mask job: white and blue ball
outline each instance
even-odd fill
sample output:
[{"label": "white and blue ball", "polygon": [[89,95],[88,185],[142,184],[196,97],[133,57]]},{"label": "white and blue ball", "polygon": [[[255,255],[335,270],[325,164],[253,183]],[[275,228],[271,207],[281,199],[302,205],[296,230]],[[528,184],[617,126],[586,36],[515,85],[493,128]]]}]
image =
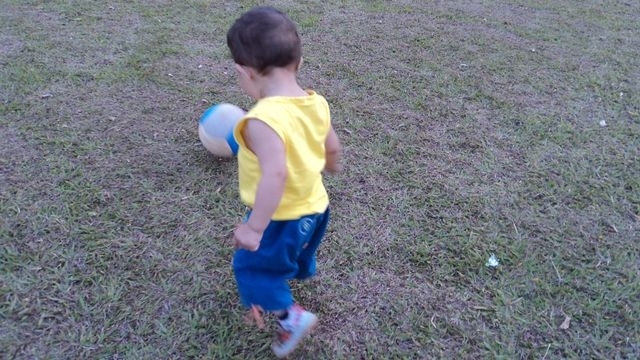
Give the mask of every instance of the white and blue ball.
[{"label": "white and blue ball", "polygon": [[246,113],[243,109],[235,105],[227,103],[221,103],[212,106],[205,111],[200,118],[199,123],[199,136],[200,140],[206,149],[211,153],[217,156],[224,157],[232,157],[236,155],[238,150],[238,145],[234,137],[234,128]]}]

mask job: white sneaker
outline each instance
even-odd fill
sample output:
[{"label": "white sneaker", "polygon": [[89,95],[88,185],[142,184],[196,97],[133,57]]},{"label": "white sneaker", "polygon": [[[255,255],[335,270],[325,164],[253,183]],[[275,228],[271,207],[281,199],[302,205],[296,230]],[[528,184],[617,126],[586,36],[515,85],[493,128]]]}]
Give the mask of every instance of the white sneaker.
[{"label": "white sneaker", "polygon": [[317,316],[312,313],[305,310],[300,306],[295,303],[288,311],[288,317],[284,320],[277,321],[279,328],[276,332],[276,339],[273,343],[271,349],[278,358],[283,358],[292,353],[303,338],[311,332],[317,323]]}]

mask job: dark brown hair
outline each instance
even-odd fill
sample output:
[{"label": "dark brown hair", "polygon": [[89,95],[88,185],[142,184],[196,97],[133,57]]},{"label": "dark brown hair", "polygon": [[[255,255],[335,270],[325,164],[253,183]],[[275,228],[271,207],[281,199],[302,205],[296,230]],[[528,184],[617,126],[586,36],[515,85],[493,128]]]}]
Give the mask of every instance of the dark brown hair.
[{"label": "dark brown hair", "polygon": [[260,74],[266,74],[273,68],[280,67],[297,66],[300,61],[302,54],[300,37],[297,31],[295,23],[282,12],[272,7],[256,7],[245,13],[235,21],[227,33],[227,43],[234,61],[238,64],[256,69]]}]

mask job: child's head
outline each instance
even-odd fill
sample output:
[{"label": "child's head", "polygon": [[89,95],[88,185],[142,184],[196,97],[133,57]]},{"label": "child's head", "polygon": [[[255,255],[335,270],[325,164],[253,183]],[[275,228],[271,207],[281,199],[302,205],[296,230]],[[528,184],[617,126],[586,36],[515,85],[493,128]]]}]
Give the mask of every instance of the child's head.
[{"label": "child's head", "polygon": [[283,12],[271,7],[257,7],[245,13],[237,19],[227,33],[227,43],[234,61],[239,65],[251,67],[261,74],[266,75],[274,68],[289,68],[296,71],[301,60],[301,42],[295,25]]}]

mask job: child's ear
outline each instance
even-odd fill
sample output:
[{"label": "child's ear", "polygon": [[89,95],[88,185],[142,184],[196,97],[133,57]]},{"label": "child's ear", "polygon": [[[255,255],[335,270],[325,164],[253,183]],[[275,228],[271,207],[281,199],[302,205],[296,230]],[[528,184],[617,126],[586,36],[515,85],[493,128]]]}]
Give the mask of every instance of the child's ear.
[{"label": "child's ear", "polygon": [[248,75],[245,70],[243,66],[236,63],[234,66],[235,69],[238,74],[239,75],[243,76],[247,76]]},{"label": "child's ear", "polygon": [[256,74],[255,70],[250,67],[246,66],[240,65],[236,63],[235,65],[235,69],[237,73],[241,76],[243,76],[250,79],[254,79]]},{"label": "child's ear", "polygon": [[301,57],[296,69],[298,71],[300,70],[303,64],[303,57]]}]

